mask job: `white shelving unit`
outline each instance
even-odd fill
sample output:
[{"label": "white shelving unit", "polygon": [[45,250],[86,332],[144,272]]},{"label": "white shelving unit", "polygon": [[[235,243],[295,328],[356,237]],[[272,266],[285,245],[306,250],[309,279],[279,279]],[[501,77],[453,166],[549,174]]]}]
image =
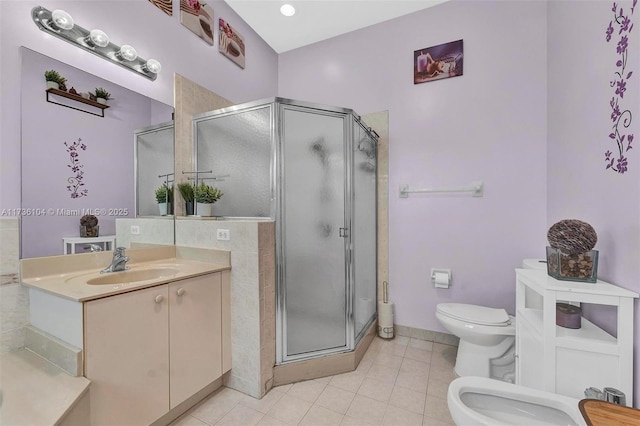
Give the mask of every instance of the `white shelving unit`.
[{"label": "white shelving unit", "polygon": [[[516,269],[516,361],[516,383],[521,385],[582,399],[586,388],[593,386],[598,388],[613,387],[626,393],[628,405],[633,401],[633,336],[634,316],[633,303],[638,294],[620,287],[599,280],[595,283],[587,283],[556,280],[540,270]],[[617,310],[617,337],[613,336],[583,317],[580,330],[556,326],[556,302],[576,304],[582,303],[615,306]]]},{"label": "white shelving unit", "polygon": [[101,244],[104,251],[113,250],[115,245],[116,235],[104,235],[106,236],[92,237],[63,237],[63,248],[64,254],[76,254],[76,244]]}]

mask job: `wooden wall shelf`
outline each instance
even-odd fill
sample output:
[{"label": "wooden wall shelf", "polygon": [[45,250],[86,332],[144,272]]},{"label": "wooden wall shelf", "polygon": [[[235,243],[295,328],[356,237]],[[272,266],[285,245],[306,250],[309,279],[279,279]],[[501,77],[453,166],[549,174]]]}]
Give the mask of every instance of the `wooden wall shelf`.
[{"label": "wooden wall shelf", "polygon": [[[86,99],[79,95],[73,94],[57,89],[50,88],[46,90],[46,101],[52,103],[69,108],[83,112],[93,115],[99,116],[104,118],[104,110],[110,107],[109,106],[97,102],[90,99]],[[100,109],[100,114],[71,106],[66,104],[60,103],[50,99],[50,94],[60,96],[84,104]]]}]

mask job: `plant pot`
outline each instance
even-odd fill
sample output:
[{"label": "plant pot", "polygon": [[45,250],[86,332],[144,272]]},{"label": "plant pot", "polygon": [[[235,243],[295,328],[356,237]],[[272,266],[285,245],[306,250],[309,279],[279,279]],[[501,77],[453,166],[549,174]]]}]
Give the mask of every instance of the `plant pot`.
[{"label": "plant pot", "polygon": [[196,212],[199,216],[208,217],[213,215],[212,212],[213,203],[196,203]]},{"label": "plant pot", "polygon": [[47,89],[51,89],[51,88],[59,90],[59,85],[57,82],[51,81],[46,81],[46,85]]},{"label": "plant pot", "polygon": [[192,215],[194,215],[194,202],[192,201],[186,201],[185,204],[185,212],[187,216]]},{"label": "plant pot", "polygon": [[164,216],[173,214],[173,205],[170,201],[169,203],[165,202],[166,203],[158,203],[159,211],[161,216]]},{"label": "plant pot", "polygon": [[107,100],[104,98],[97,97],[96,100],[97,103],[105,105],[107,104]]}]

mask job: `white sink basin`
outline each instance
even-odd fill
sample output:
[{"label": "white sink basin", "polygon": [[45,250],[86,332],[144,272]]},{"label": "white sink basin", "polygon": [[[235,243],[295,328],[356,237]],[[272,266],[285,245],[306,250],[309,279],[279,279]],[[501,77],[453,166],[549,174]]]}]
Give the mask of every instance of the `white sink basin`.
[{"label": "white sink basin", "polygon": [[179,270],[175,268],[164,267],[162,268],[157,268],[139,269],[108,273],[99,276],[88,280],[86,282],[91,285],[100,285],[119,284],[143,281],[154,279],[159,279],[173,276],[179,272]]}]

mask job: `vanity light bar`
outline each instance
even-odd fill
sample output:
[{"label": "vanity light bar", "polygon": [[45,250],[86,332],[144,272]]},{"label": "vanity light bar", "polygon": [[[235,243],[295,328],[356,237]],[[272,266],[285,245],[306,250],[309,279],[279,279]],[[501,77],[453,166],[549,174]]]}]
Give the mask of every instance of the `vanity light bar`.
[{"label": "vanity light bar", "polygon": [[52,12],[38,5],[32,11],[32,18],[36,25],[42,30],[87,51],[154,81],[161,68],[160,63],[154,59],[147,60],[138,56],[134,48],[128,45],[119,46],[109,41],[108,37],[102,30],[87,30],[76,24],[68,13],[58,10]]}]

